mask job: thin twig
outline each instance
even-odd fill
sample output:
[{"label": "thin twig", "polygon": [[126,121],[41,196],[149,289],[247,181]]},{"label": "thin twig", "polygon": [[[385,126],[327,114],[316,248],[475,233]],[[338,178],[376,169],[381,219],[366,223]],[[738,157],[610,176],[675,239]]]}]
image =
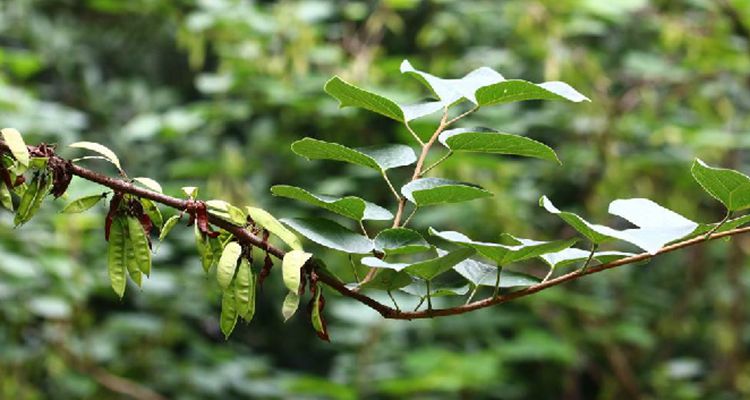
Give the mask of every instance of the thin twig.
[{"label": "thin twig", "polygon": [[713,233],[714,233],[724,224],[730,219],[732,212],[731,210],[727,210],[727,212],[724,218],[714,227],[708,232],[705,235],[705,239],[709,239]]},{"label": "thin twig", "polygon": [[477,105],[471,109],[467,111],[448,121],[446,125],[451,125],[461,119],[465,117],[478,110],[481,106]]},{"label": "thin twig", "polygon": [[453,155],[453,151],[449,150],[445,155],[435,162],[420,172],[420,177],[425,175],[428,172],[446,160],[451,156]]},{"label": "thin twig", "polygon": [[386,172],[382,170],[382,175],[388,186],[391,191],[395,197],[397,201],[401,202],[402,197],[397,191],[388,177]]},{"label": "thin twig", "polygon": [[420,146],[424,146],[425,143],[421,140],[421,139],[416,133],[411,126],[410,126],[408,121],[405,121],[404,123],[407,129],[411,134],[417,141],[420,145]]},{"label": "thin twig", "polygon": [[582,272],[585,272],[592,260],[596,250],[597,250],[598,246],[598,244],[596,243],[592,243],[591,249],[587,259],[581,269]]},{"label": "thin twig", "polygon": [[404,227],[406,227],[409,223],[412,218],[416,213],[419,207],[415,205],[412,211],[408,216],[401,226]]}]

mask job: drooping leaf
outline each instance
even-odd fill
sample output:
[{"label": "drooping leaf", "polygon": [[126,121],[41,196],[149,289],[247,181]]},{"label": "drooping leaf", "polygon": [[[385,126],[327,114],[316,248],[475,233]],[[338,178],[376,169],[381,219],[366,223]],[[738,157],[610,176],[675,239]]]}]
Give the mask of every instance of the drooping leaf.
[{"label": "drooping leaf", "polygon": [[320,218],[289,218],[280,220],[307,238],[323,246],[347,253],[360,254],[366,254],[373,250],[374,246],[371,240],[359,234],[353,232],[335,222]]},{"label": "drooping leaf", "polygon": [[412,148],[401,144],[391,144],[358,148],[350,148],[340,144],[306,137],[291,144],[291,148],[296,154],[311,160],[332,160],[345,162],[362,166],[382,172],[392,168],[406,166],[415,162],[417,158]]},{"label": "drooping leaf", "polygon": [[0,204],[5,208],[10,211],[14,211],[14,207],[12,197],[10,191],[6,185],[0,182]]},{"label": "drooping leaf", "polygon": [[558,251],[571,246],[576,242],[576,239],[562,240],[546,242],[542,241],[536,241],[528,239],[516,238],[506,234],[504,237],[514,242],[513,246],[498,243],[473,241],[462,233],[451,231],[437,231],[432,228],[429,229],[430,234],[447,241],[474,249],[484,256],[492,260],[500,266],[504,266],[514,262],[521,261],[539,256],[548,253]]},{"label": "drooping leaf", "polygon": [[104,197],[102,194],[97,194],[83,197],[75,200],[66,205],[61,211],[61,213],[66,213],[70,214],[75,213],[80,213],[85,211],[91,208],[100,202]]},{"label": "drooping leaf", "polygon": [[255,276],[252,271],[249,263],[247,259],[243,258],[240,262],[234,283],[235,293],[235,299],[238,315],[248,322],[252,320],[255,310]]},{"label": "drooping leaf", "polygon": [[25,167],[29,167],[30,155],[28,149],[19,131],[13,128],[2,128],[0,131],[4,140],[11,151],[14,157],[19,163]]},{"label": "drooping leaf", "polygon": [[400,122],[403,122],[405,118],[401,107],[393,101],[380,95],[364,90],[349,83],[336,76],[331,79],[325,84],[324,89],[328,94],[337,99],[340,103],[340,109],[349,106],[362,108],[385,116]]},{"label": "drooping leaf", "polygon": [[566,100],[574,102],[591,101],[586,97],[566,83],[557,81],[546,82],[539,84],[535,84],[525,80],[513,80],[507,80],[479,88],[475,93],[476,98],[478,105],[483,106],[529,100]]},{"label": "drooping leaf", "polygon": [[420,207],[430,205],[461,202],[486,197],[491,197],[493,194],[476,185],[439,178],[422,178],[410,182],[401,188],[401,193],[410,201]]},{"label": "drooping leaf", "polygon": [[126,285],[127,249],[126,237],[128,236],[126,222],[122,217],[115,217],[110,228],[110,233],[108,245],[108,272],[112,288],[117,295],[122,298],[124,294]]},{"label": "drooping leaf", "polygon": [[225,246],[218,261],[218,266],[216,275],[219,286],[223,289],[227,289],[230,285],[235,274],[240,256],[242,252],[242,248],[238,242],[232,241]]},{"label": "drooping leaf", "polygon": [[132,245],[133,262],[137,265],[138,269],[147,276],[150,276],[152,259],[148,239],[141,223],[134,217],[129,216],[126,220],[129,240],[131,247]]},{"label": "drooping leaf", "polygon": [[52,186],[52,179],[44,173],[40,173],[35,175],[30,184],[26,185],[26,189],[22,196],[18,206],[14,220],[14,225],[19,226],[31,220],[41,206],[42,202],[49,192]]},{"label": "drooping leaf", "polygon": [[387,255],[408,254],[421,252],[429,250],[431,247],[419,233],[413,230],[406,228],[391,228],[380,231],[374,240],[375,249]]},{"label": "drooping leaf", "polygon": [[330,341],[328,336],[326,323],[323,317],[322,313],[325,302],[322,292],[323,290],[322,286],[318,286],[317,290],[315,292],[315,296],[312,303],[311,317],[311,321],[312,325],[316,332],[319,338],[326,341]]},{"label": "drooping leaf", "polygon": [[159,193],[163,193],[162,187],[161,186],[158,182],[153,179],[146,177],[135,177],[134,180],[149,189],[155,191]]},{"label": "drooping leaf", "polygon": [[623,218],[639,228],[633,229],[618,230],[601,225],[592,224],[573,213],[562,212],[553,205],[545,196],[540,199],[540,204],[549,212],[559,215],[574,228],[594,243],[600,243],[614,238],[631,243],[652,254],[656,253],[666,244],[685,237],[695,231],[700,225],[673,211],[667,209],[648,199],[637,198],[616,200],[610,203],[609,213]]},{"label": "drooping leaf", "polygon": [[295,291],[289,291],[286,296],[283,303],[282,308],[282,314],[285,322],[289,320],[296,312],[298,308],[300,299],[299,294]]},{"label": "drooping leaf", "polygon": [[119,159],[114,152],[105,146],[98,143],[91,142],[85,141],[81,141],[69,145],[69,147],[84,149],[97,153],[103,156],[107,160],[118,168],[121,172],[122,170]]},{"label": "drooping leaf", "polygon": [[179,215],[174,215],[168,219],[167,220],[164,224],[160,233],[159,238],[160,241],[163,241],[166,237],[176,225],[179,221],[180,217]]},{"label": "drooping leaf", "polygon": [[412,264],[402,270],[413,276],[415,276],[425,280],[430,280],[442,273],[451,269],[457,264],[471,256],[475,253],[474,249],[466,248],[462,248],[438,257],[428,260]]},{"label": "drooping leaf", "polygon": [[289,246],[291,248],[295,250],[302,250],[302,245],[297,236],[281,224],[276,218],[266,211],[262,209],[254,207],[246,207],[246,210],[251,219],[276,236]]},{"label": "drooping leaf", "polygon": [[691,172],[694,178],[706,192],[721,202],[729,211],[739,211],[750,207],[750,177],[737,171],[729,169],[711,167],[707,165],[700,159],[696,159],[691,168]]},{"label": "drooping leaf", "polygon": [[298,291],[301,281],[301,268],[313,254],[298,250],[292,250],[285,254],[282,261],[282,270],[283,280],[287,288],[291,291]]},{"label": "drooping leaf", "polygon": [[[586,261],[592,252],[576,248],[568,248],[557,252],[541,255],[540,258],[551,267],[554,268],[575,264],[580,264]],[[595,252],[592,257],[595,260],[602,264],[604,264],[623,258],[635,255],[636,254],[616,251],[603,251],[601,252]]]},{"label": "drooping leaf", "polygon": [[322,195],[315,195],[301,188],[285,185],[276,185],[271,188],[271,192],[277,196],[285,197],[305,202],[328,210],[351,219],[358,220],[390,220],[394,217],[391,212],[384,208],[355,196],[337,197]]},{"label": "drooping leaf", "polygon": [[145,213],[149,218],[152,222],[158,229],[162,229],[163,221],[163,217],[160,210],[158,208],[155,203],[150,200],[145,198],[141,198],[140,201],[143,207]]},{"label": "drooping leaf", "polygon": [[233,287],[230,287],[223,291],[221,307],[220,328],[225,337],[226,340],[235,328],[238,316],[238,311],[235,296],[235,291]]},{"label": "drooping leaf", "polygon": [[452,151],[457,152],[476,152],[515,155],[542,159],[560,163],[560,161],[553,149],[542,143],[526,137],[506,133],[502,133],[491,129],[483,128],[457,128],[442,132],[439,137],[439,141]]}]

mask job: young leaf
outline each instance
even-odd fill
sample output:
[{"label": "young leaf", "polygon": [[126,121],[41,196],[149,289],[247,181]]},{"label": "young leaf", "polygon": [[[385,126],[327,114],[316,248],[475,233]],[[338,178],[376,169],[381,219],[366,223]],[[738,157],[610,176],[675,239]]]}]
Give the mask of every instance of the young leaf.
[{"label": "young leaf", "polygon": [[230,285],[235,274],[238,262],[242,252],[242,249],[239,243],[233,241],[228,243],[224,248],[218,261],[217,278],[219,285],[222,289],[227,289]]},{"label": "young leaf", "polygon": [[12,197],[10,191],[4,183],[0,183],[0,204],[8,210],[12,212],[14,208]]},{"label": "young leaf", "polygon": [[209,210],[209,212],[223,219],[238,225],[244,225],[247,220],[247,215],[240,209],[223,200],[210,200],[205,202]]},{"label": "young leaf", "polygon": [[430,205],[461,202],[486,197],[491,197],[492,193],[483,189],[478,186],[466,183],[439,178],[422,178],[410,182],[401,188],[401,193],[410,201],[420,207]]},{"label": "young leaf", "polygon": [[25,167],[29,167],[30,155],[28,149],[19,131],[13,128],[5,128],[0,130],[1,133],[4,140],[10,149],[14,157],[19,163]]},{"label": "young leaf", "polygon": [[483,128],[458,128],[442,132],[438,138],[440,142],[452,151],[457,152],[476,152],[514,155],[537,158],[551,161],[561,163],[555,152],[551,148],[544,144],[526,137],[500,132],[491,129]]},{"label": "young leaf", "polygon": [[146,177],[137,177],[133,180],[141,184],[147,188],[153,191],[155,191],[159,193],[163,193],[162,187],[161,186],[158,182],[150,178]]},{"label": "young leaf", "polygon": [[430,280],[442,273],[451,269],[457,264],[473,255],[476,250],[469,248],[461,248],[436,258],[412,264],[402,270],[413,276],[415,276],[425,280]]},{"label": "young leaf", "polygon": [[284,322],[288,321],[295,313],[298,308],[299,304],[300,298],[296,291],[289,291],[284,300],[282,307],[282,314],[284,318]]},{"label": "young leaf", "polygon": [[430,228],[429,230],[430,234],[450,242],[475,249],[484,256],[492,260],[499,266],[504,266],[516,262],[536,257],[546,253],[555,252],[571,246],[576,242],[576,239],[554,241],[546,242],[515,238],[509,235],[505,236],[511,239],[518,244],[512,245],[506,245],[498,243],[474,241],[459,232],[451,231],[445,231],[441,232]]},{"label": "young leaf", "polygon": [[197,197],[199,191],[199,187],[188,186],[186,187],[182,187],[181,189],[188,197],[193,199]]},{"label": "young leaf", "polygon": [[403,122],[405,118],[401,107],[393,101],[384,97],[357,87],[347,82],[336,76],[331,79],[325,84],[324,89],[328,94],[337,99],[340,103],[340,108],[351,106],[356,107],[363,108],[382,115],[400,122]]},{"label": "young leaf", "polygon": [[290,218],[280,220],[292,228],[305,237],[323,246],[347,253],[362,254],[366,254],[373,250],[374,246],[371,240],[361,235],[355,233],[332,221],[320,218]]},{"label": "young leaf", "polygon": [[411,147],[399,144],[392,144],[358,148],[353,149],[340,144],[307,137],[292,143],[291,147],[294,153],[311,160],[332,160],[345,162],[362,166],[373,169],[382,173],[388,169],[410,165],[416,161],[416,155]]},{"label": "young leaf", "polygon": [[351,219],[358,220],[391,220],[394,216],[386,209],[355,196],[337,197],[322,195],[315,195],[301,188],[285,185],[276,185],[271,188],[271,192],[276,196],[285,197],[305,202],[328,210]]},{"label": "young leaf", "polygon": [[121,172],[122,170],[119,159],[114,152],[105,146],[98,143],[91,142],[85,141],[81,141],[69,145],[69,147],[78,148],[89,150],[104,156],[107,160],[118,168]]},{"label": "young leaf", "polygon": [[737,171],[729,169],[711,167],[707,165],[700,159],[696,159],[691,168],[691,172],[694,178],[706,192],[718,200],[730,211],[738,211],[750,207],[750,177]]},{"label": "young leaf", "polygon": [[312,303],[311,317],[311,321],[312,325],[316,332],[319,338],[326,341],[330,341],[328,336],[326,324],[325,320],[322,315],[322,310],[324,306],[325,302],[322,293],[322,286],[318,286],[317,290],[315,292],[315,296]]},{"label": "young leaf", "polygon": [[239,316],[248,322],[252,320],[255,312],[255,276],[252,271],[248,260],[243,258],[240,262],[234,283],[235,293],[235,302]]},{"label": "young leaf", "polygon": [[583,95],[566,83],[556,81],[537,84],[522,80],[507,80],[487,86],[478,89],[475,93],[478,105],[483,106],[529,100],[566,100],[574,102],[590,101],[587,97]]},{"label": "young leaf", "polygon": [[297,291],[299,288],[301,280],[301,268],[313,254],[298,250],[292,250],[285,254],[282,261],[282,270],[283,280],[287,288],[291,291]]},{"label": "young leaf", "polygon": [[140,201],[146,214],[152,222],[158,229],[162,229],[163,221],[163,217],[160,211],[154,202],[148,199],[142,198],[141,197]]},{"label": "young leaf", "polygon": [[236,325],[238,314],[234,288],[230,287],[223,291],[221,307],[220,328],[226,339],[227,339],[234,329]]},{"label": "young leaf", "polygon": [[179,221],[180,217],[179,215],[174,215],[168,219],[164,224],[161,230],[159,237],[159,241],[163,241],[166,237],[176,225]]},{"label": "young leaf", "polygon": [[62,209],[61,213],[66,213],[70,214],[75,213],[80,213],[85,211],[91,208],[101,201],[105,197],[101,194],[97,194],[80,198],[75,200],[68,204]]},{"label": "young leaf", "polygon": [[295,250],[302,250],[302,245],[297,236],[281,224],[278,220],[265,210],[253,207],[246,207],[247,214],[252,218],[252,220],[259,224],[284,242],[291,248]]},{"label": "young leaf", "polygon": [[108,245],[108,271],[111,285],[115,293],[121,298],[123,297],[126,285],[126,268],[128,260],[127,257],[127,245],[126,241],[127,233],[126,221],[121,217],[115,217],[110,228],[110,233]]},{"label": "young leaf", "polygon": [[30,184],[26,186],[26,189],[21,198],[14,220],[14,225],[19,226],[29,221],[34,216],[41,206],[44,199],[49,192],[52,186],[52,181],[46,174],[43,173],[35,175]]},{"label": "young leaf", "polygon": [[429,250],[431,247],[419,233],[413,230],[406,228],[391,228],[380,231],[374,240],[375,249],[387,255],[408,254],[421,252]]},{"label": "young leaf", "polygon": [[152,261],[151,257],[151,253],[147,236],[141,223],[134,217],[127,217],[126,221],[129,241],[133,249],[133,259],[139,270],[147,276],[150,276],[151,265]]}]

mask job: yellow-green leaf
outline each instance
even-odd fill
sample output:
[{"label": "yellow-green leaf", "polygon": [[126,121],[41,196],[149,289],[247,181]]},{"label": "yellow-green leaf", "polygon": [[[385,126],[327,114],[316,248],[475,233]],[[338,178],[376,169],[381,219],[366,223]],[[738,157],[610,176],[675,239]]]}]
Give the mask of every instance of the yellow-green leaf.
[{"label": "yellow-green leaf", "polygon": [[283,280],[287,288],[291,291],[297,291],[299,288],[301,280],[301,268],[313,254],[298,250],[292,250],[284,255],[282,262],[282,270]]},{"label": "yellow-green leaf", "polygon": [[75,213],[80,213],[85,211],[91,208],[101,201],[105,197],[101,194],[97,194],[80,198],[73,201],[68,204],[62,209],[61,213],[66,213],[70,214]]},{"label": "yellow-green leaf", "polygon": [[14,157],[19,163],[25,167],[29,167],[30,155],[28,149],[19,131],[13,128],[5,128],[0,131],[3,138],[10,149]]},{"label": "yellow-green leaf", "polygon": [[217,281],[222,289],[227,289],[231,283],[237,268],[237,264],[242,252],[242,249],[239,243],[235,242],[229,242],[224,248],[219,259],[217,271]]}]

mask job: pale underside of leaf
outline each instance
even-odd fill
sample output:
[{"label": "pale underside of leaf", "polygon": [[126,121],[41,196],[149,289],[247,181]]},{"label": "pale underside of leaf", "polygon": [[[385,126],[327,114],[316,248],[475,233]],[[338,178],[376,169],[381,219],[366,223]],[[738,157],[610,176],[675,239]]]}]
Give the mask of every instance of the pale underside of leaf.
[{"label": "pale underside of leaf", "polygon": [[118,170],[122,170],[119,159],[114,152],[105,146],[98,143],[91,142],[85,141],[81,141],[69,145],[69,147],[84,149],[97,153],[103,156],[110,162],[118,168]]},{"label": "pale underside of leaf", "polygon": [[353,232],[335,222],[320,218],[289,218],[280,220],[310,240],[323,246],[347,253],[360,254],[366,254],[373,250],[374,246],[371,240],[363,236]]},{"label": "pale underside of leaf", "polygon": [[401,193],[411,202],[419,206],[423,206],[448,203],[453,203],[467,201],[485,197],[491,197],[493,194],[476,185],[439,178],[422,178],[410,182],[401,188]]}]

